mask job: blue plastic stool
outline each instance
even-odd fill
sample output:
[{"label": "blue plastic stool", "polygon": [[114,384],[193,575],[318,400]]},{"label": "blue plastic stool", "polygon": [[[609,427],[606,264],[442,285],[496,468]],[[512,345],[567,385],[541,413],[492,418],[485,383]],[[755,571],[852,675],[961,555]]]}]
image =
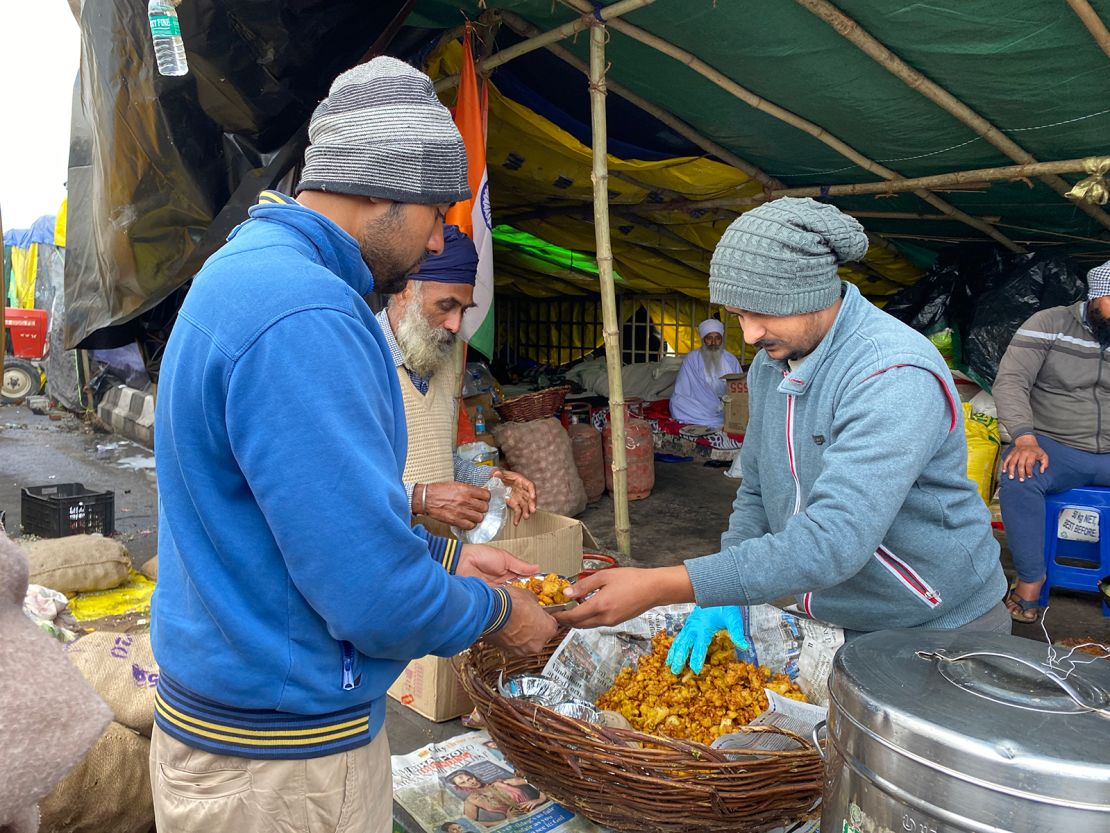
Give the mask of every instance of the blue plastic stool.
[{"label": "blue plastic stool", "polygon": [[[1099,579],[1110,575],[1110,488],[1096,487],[1080,487],[1065,492],[1045,495],[1046,515],[1045,544],[1046,578],[1038,601],[1042,608],[1047,605],[1051,588],[1058,587],[1100,594],[1104,616],[1110,617],[1110,607],[1102,596],[1098,586]],[[1099,539],[1098,543],[1060,539],[1057,534],[1060,512],[1070,507],[1093,511],[1099,514]],[[1076,566],[1058,563],[1060,557],[1084,562],[1089,566]]]}]

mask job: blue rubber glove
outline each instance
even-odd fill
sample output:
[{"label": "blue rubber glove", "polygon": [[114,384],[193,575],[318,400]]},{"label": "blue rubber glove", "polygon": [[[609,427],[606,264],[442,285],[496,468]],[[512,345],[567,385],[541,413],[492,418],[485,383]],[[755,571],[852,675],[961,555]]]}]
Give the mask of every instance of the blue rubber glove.
[{"label": "blue rubber glove", "polygon": [[746,651],[749,647],[746,637],[742,613],[736,605],[706,608],[694,607],[673,642],[667,657],[667,662],[671,670],[676,676],[681,674],[688,661],[690,669],[696,674],[701,674],[709,646],[715,634],[725,628],[737,649]]}]

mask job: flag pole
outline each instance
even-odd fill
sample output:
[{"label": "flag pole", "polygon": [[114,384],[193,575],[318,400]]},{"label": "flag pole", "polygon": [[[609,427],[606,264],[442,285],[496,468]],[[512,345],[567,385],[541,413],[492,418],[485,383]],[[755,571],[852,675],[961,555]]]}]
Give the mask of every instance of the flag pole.
[{"label": "flag pole", "polygon": [[605,67],[605,45],[607,30],[603,23],[594,20],[590,29],[590,92],[592,135],[592,172],[596,259],[599,274],[603,319],[603,333],[608,374],[611,432],[615,534],[618,552],[626,556],[630,555],[631,545],[627,479],[625,408],[621,370],[622,358],[613,273],[613,259],[609,227]]}]

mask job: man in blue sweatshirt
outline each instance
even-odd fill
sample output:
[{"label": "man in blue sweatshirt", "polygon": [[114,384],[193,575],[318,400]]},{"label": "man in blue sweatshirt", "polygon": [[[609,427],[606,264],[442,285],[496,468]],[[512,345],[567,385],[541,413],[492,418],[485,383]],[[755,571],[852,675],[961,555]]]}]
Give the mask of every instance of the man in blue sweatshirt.
[{"label": "man in blue sweatshirt", "polygon": [[[966,474],[967,451],[960,406],[948,368],[927,339],[866,301],[854,286],[840,281],[836,264],[864,256],[868,242],[860,224],[833,206],[806,199],[782,198],[747,212],[730,225],[716,249],[710,266],[710,298],[738,316],[746,341],[761,348],[749,370],[750,416],[742,456],[743,478],[719,552],[669,568],[604,570],[578,583],[574,595],[600,590],[595,597],[556,617],[564,624],[587,626],[619,623],[655,605],[693,601],[706,608],[769,603],[791,595],[804,614],[855,632],[894,628],[968,628],[1009,632],[1009,615],[1001,602],[1006,586],[986,508]],[[690,622],[725,620],[719,613],[695,612]]]},{"label": "man in blue sweatshirt", "polygon": [[[386,691],[409,660],[428,654],[451,656],[484,637],[509,650],[536,651],[555,633],[555,623],[527,592],[495,586],[536,568],[491,547],[462,546],[414,528],[401,479],[408,440],[399,382],[388,344],[363,296],[399,290],[427,254],[441,251],[443,216],[451,202],[469,197],[463,141],[427,77],[394,58],[378,58],[340,75],[310,121],[308,148],[297,200],[268,191],[197,275],[179,314],[162,365],[155,433],[160,503],[159,534],[160,578],[153,602],[152,639],[160,670],[150,765],[159,833],[338,830],[383,833],[391,828],[392,784],[384,721]],[[307,399],[288,389],[289,372],[312,356],[326,356],[330,384]]]}]

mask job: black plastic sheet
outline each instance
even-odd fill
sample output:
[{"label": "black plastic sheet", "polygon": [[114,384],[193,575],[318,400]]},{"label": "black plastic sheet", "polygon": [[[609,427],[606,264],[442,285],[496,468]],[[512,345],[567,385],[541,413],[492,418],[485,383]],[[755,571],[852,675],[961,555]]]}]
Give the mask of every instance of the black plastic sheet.
[{"label": "black plastic sheet", "polygon": [[144,3],[139,0],[85,0],[81,14],[81,81],[75,94],[71,144],[67,244],[65,345],[110,348],[134,340],[140,325],[133,319],[158,305],[191,278],[265,187],[274,187],[302,158],[305,123],[335,76],[361,59],[404,5],[403,0],[369,3],[335,0],[185,0],[178,9],[190,72],[181,78],[162,78],[156,70]]},{"label": "black plastic sheet", "polygon": [[894,296],[884,310],[922,332],[931,334],[941,327],[949,327],[955,331],[961,347],[956,359],[958,368],[987,390],[991,388],[1002,356],[1019,326],[1033,314],[1042,309],[1074,303],[1086,295],[1086,279],[1069,258],[1044,252],[1013,254],[995,248],[970,247],[952,249],[942,253],[937,265],[912,286]]}]

